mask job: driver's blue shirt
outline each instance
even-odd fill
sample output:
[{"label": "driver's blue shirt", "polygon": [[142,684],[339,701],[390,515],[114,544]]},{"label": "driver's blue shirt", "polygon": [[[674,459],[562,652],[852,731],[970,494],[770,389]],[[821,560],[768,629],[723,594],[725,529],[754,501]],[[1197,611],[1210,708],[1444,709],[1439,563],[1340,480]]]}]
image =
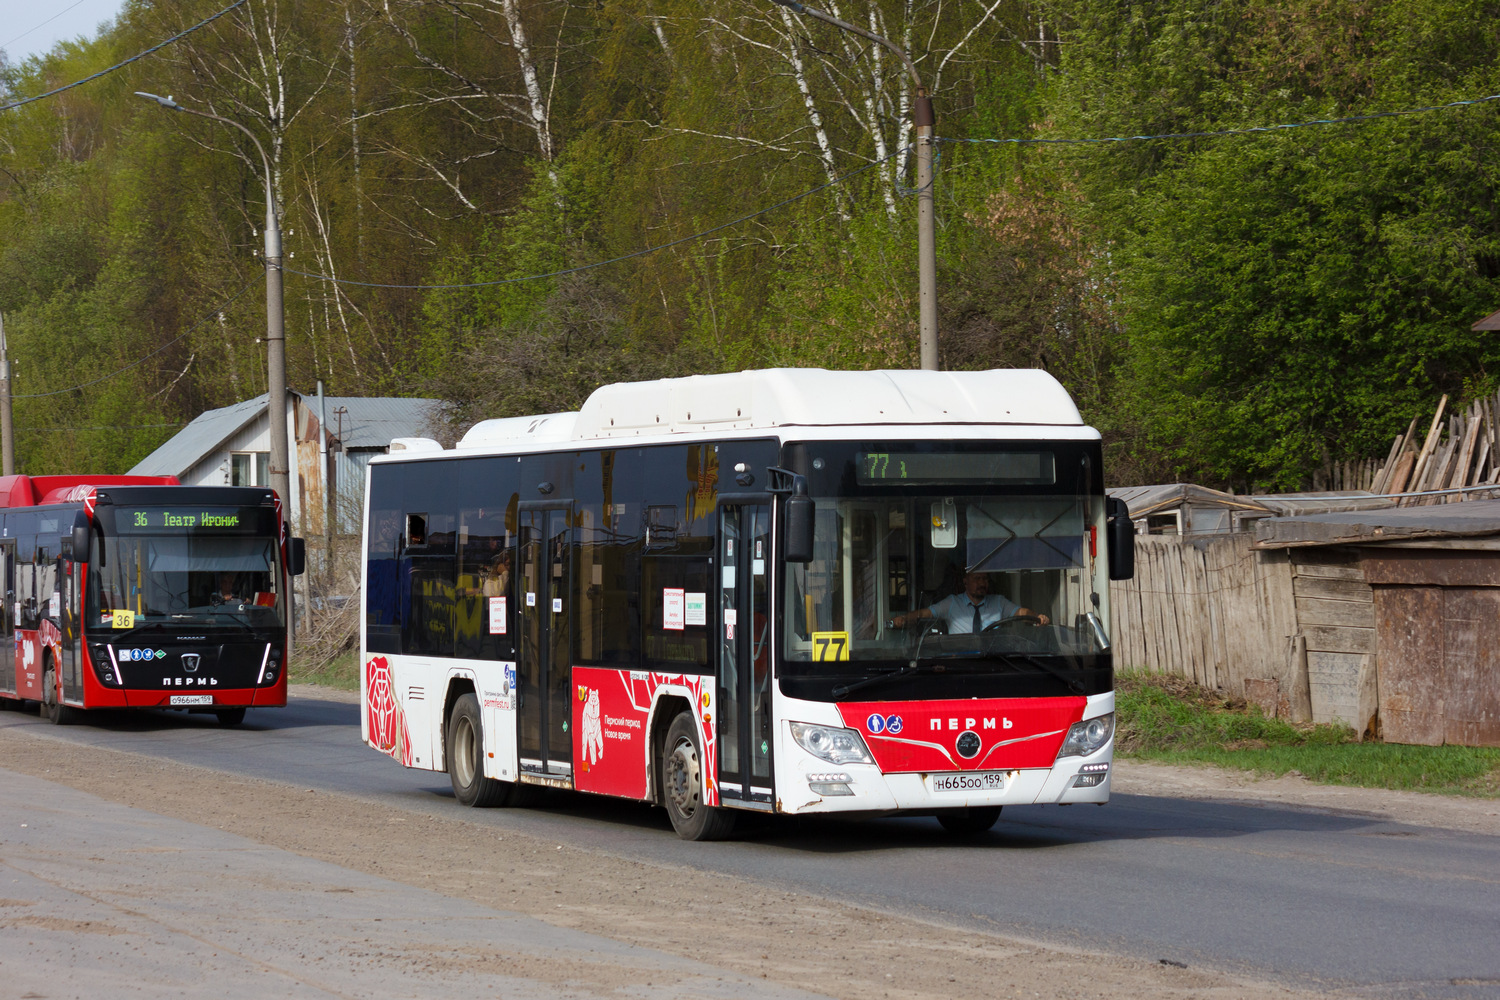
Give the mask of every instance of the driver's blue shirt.
[{"label": "driver's blue shirt", "polygon": [[1021,606],[999,594],[987,594],[976,606],[965,593],[959,593],[948,597],[930,606],[928,610],[932,616],[945,622],[949,634],[971,634],[974,630],[973,625],[974,611],[977,607],[980,613],[981,630],[997,622],[1016,615],[1020,610]]}]

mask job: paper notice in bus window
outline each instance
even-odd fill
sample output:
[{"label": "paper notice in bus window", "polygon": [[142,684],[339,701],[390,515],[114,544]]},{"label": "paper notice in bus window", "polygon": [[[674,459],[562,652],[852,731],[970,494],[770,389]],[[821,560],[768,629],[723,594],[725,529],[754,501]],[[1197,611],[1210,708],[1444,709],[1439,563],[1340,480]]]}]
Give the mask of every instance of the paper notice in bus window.
[{"label": "paper notice in bus window", "polygon": [[685,590],[678,588],[663,588],[663,630],[685,630]]},{"label": "paper notice in bus window", "polygon": [[501,635],[506,634],[506,596],[488,598],[489,634],[494,635]]},{"label": "paper notice in bus window", "polygon": [[706,593],[687,593],[685,597],[685,625],[706,625]]},{"label": "paper notice in bus window", "polygon": [[135,623],[135,614],[132,610],[124,609],[114,609],[111,618],[113,629],[126,629],[133,628]]}]

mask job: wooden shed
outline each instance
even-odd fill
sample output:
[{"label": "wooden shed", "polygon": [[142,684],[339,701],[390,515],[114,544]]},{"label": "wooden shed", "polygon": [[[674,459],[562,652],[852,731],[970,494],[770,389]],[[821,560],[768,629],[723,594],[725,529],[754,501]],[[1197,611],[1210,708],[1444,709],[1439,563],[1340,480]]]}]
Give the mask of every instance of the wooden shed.
[{"label": "wooden shed", "polygon": [[1320,643],[1339,648],[1315,658],[1312,638],[1308,639],[1308,670],[1337,676],[1346,685],[1365,669],[1376,690],[1366,693],[1382,738],[1390,742],[1432,745],[1500,746],[1500,501],[1489,500],[1273,520],[1257,526],[1254,548],[1261,552],[1285,551],[1295,567],[1342,569],[1344,593],[1327,587],[1315,597],[1297,594],[1298,620],[1307,634],[1311,617],[1344,632],[1342,641]]},{"label": "wooden shed", "polygon": [[1258,521],[1251,532],[1193,537],[1154,535],[1137,538],[1137,577],[1111,586],[1113,625],[1117,664],[1178,674],[1260,705],[1267,713],[1299,721],[1342,722],[1392,742],[1500,746],[1500,501],[1472,501],[1444,505],[1275,517]]}]

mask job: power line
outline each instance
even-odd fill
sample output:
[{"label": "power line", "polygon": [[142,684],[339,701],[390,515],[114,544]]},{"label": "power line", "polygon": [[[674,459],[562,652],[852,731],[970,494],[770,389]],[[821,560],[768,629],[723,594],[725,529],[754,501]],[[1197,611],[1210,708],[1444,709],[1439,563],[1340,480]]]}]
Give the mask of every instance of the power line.
[{"label": "power line", "polygon": [[28,394],[13,394],[11,399],[25,399],[44,398],[68,393],[89,387],[117,376],[143,363],[189,335],[213,319],[261,279],[252,277],[245,285],[187,330],[163,344],[155,350],[105,376],[64,389],[44,393]]},{"label": "power line", "polygon": [[76,2],[44,21],[25,31],[6,42],[0,44],[0,49],[5,49],[16,42],[26,37],[82,4],[86,0],[76,0]]},{"label": "power line", "polygon": [[139,60],[189,35],[244,4],[247,0],[236,0],[236,2],[187,29],[130,58],[82,79],[47,92],[7,104],[0,105],[0,111],[6,111],[59,94],[92,81]]},{"label": "power line", "polygon": [[77,431],[151,429],[168,428],[180,428],[185,426],[185,422],[180,422],[129,425],[97,425],[73,426],[29,427],[24,429],[25,433],[38,432],[54,432]]},{"label": "power line", "polygon": [[1000,138],[959,139],[935,137],[933,141],[951,143],[1037,145],[1044,144],[1099,144],[1170,139],[1218,137],[1271,132],[1320,125],[1331,125],[1361,122],[1377,119],[1410,115],[1500,101],[1500,94],[1473,99],[1456,101],[1437,105],[1335,118],[1243,128],[1222,130],[1092,138],[1036,138],[1032,139]]},{"label": "power line", "polygon": [[904,147],[888,155],[806,191],[760,210],[704,231],[669,242],[639,250],[614,258],[562,270],[494,281],[457,284],[391,284],[356,281],[282,267],[285,272],[341,285],[375,288],[437,290],[448,289],[452,290],[500,286],[568,275],[639,257],[701,239],[804,199],[829,188],[843,183],[908,151],[912,147]]}]

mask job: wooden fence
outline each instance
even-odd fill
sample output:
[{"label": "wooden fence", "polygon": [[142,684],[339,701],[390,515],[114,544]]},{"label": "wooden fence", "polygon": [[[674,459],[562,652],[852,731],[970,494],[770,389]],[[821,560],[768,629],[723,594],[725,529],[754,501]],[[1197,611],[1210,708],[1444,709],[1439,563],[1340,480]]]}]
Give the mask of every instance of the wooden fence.
[{"label": "wooden fence", "polygon": [[1292,693],[1296,677],[1291,645],[1297,633],[1292,566],[1285,552],[1252,551],[1250,533],[1196,536],[1146,535],[1136,537],[1136,575],[1111,585],[1111,613],[1116,666],[1181,675],[1207,687],[1264,701],[1268,682],[1278,692]]}]

